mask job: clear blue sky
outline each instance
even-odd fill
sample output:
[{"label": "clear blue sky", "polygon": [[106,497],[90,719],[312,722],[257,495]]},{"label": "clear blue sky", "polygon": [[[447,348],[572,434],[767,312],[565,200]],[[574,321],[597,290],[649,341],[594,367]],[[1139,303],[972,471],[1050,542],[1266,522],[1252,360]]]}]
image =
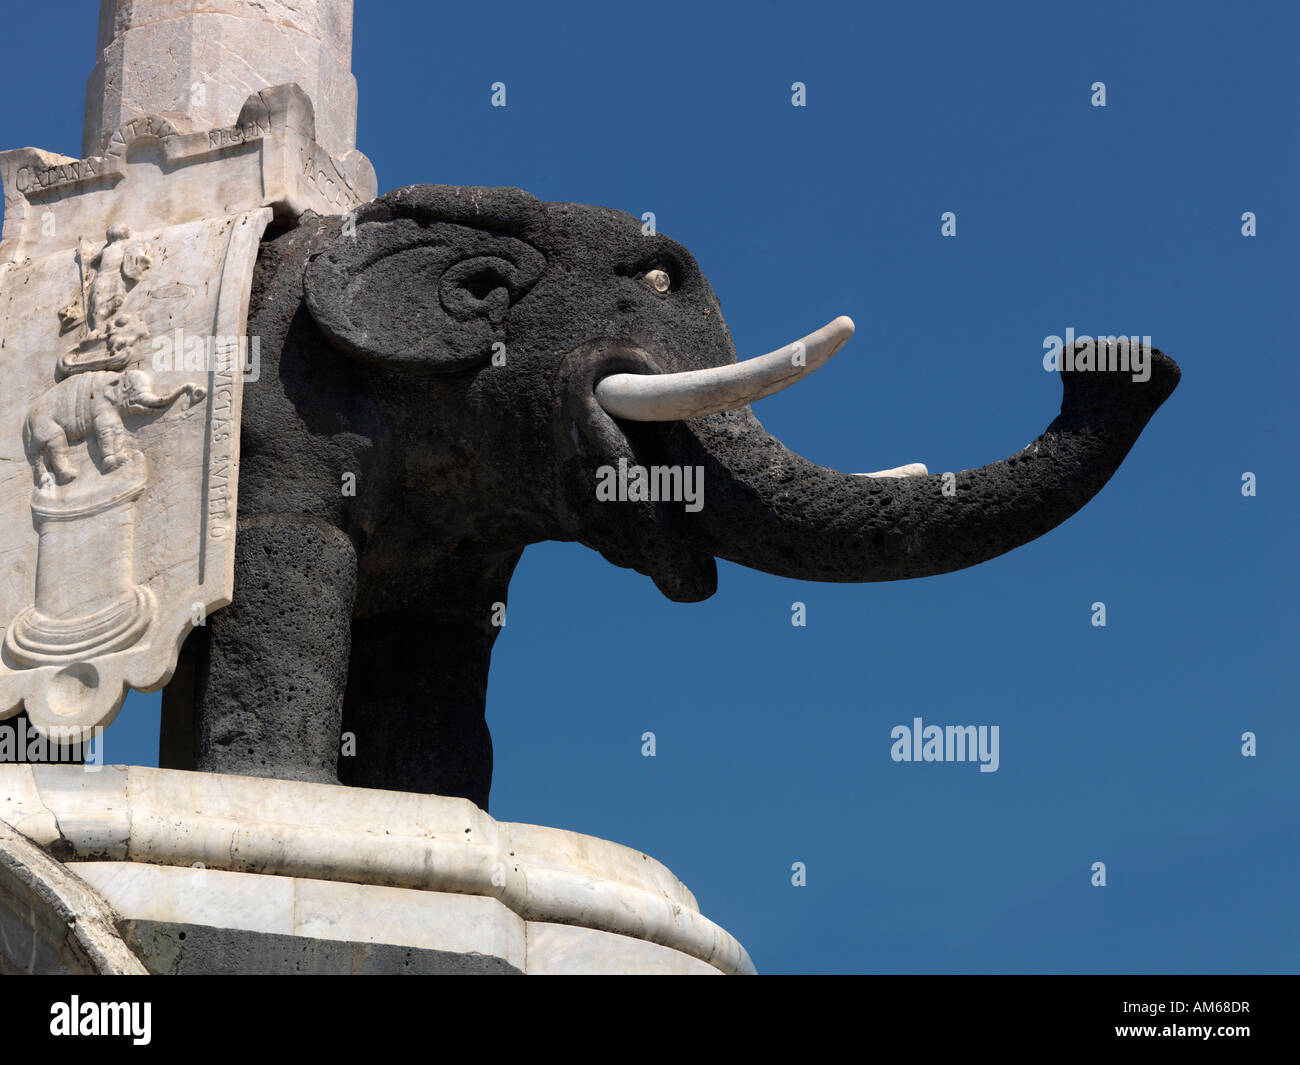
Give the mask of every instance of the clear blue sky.
[{"label": "clear blue sky", "polygon": [[[496,646],[487,709],[497,752],[492,814],[617,839],[664,861],[767,972],[1295,972],[1300,954],[1297,763],[1296,391],[1297,178],[1296,8],[1288,3],[853,3],[455,4],[429,0],[358,0],[354,60],[360,87],[359,145],[375,163],[382,190],[418,182],[522,186],[540,197],[655,212],[660,230],[688,245],[713,283],[742,356],[768,351],[846,312],[859,324],[850,347],[806,384],[756,405],[756,414],[784,442],[825,465],[861,471],[924,460],[934,472],[974,467],[1018,451],[1056,415],[1061,385],[1042,370],[1043,338],[1064,332],[1145,334],[1182,364],[1183,382],[1099,497],[1062,527],[1017,552],[959,574],[891,585],[812,585],[720,565],[719,593],[705,604],[672,605],[644,578],[573,544],[528,550],[512,584],[507,628]],[[79,154],[84,82],[93,61],[96,2],[12,6],[0,48],[9,86],[0,143]],[[891,762],[890,729],[917,716],[929,723],[999,725],[1001,768]],[[156,762],[157,696],[133,696],[106,740],[109,761]],[[489,107],[491,82],[507,83],[508,107]],[[808,107],[791,107],[791,82],[806,82]],[[1090,887],[1092,862],[1107,863],[1108,886]],[[1258,757],[1241,757],[1243,731],[1258,734]],[[957,213],[957,237],[939,235],[943,211]],[[807,628],[790,625],[792,602],[807,604]],[[1106,82],[1107,107],[1091,107],[1092,82]],[[1107,628],[1091,626],[1092,602],[1106,602]],[[1242,212],[1256,212],[1258,236],[1241,236]],[[1241,496],[1242,472],[1257,474],[1258,496]],[[640,755],[645,730],[657,734],[657,758]],[[796,861],[807,863],[807,887],[791,886]]]}]

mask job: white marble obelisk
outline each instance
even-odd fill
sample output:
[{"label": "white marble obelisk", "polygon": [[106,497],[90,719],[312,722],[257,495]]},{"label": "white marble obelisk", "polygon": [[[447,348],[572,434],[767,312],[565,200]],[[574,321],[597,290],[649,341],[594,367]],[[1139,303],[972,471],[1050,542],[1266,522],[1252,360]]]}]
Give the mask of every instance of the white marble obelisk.
[{"label": "white marble obelisk", "polygon": [[292,82],[302,88],[315,107],[316,141],[331,155],[340,159],[355,148],[357,87],[350,68],[353,0],[101,0],[97,61],[87,85],[82,155],[100,155],[114,131],[130,118],[149,113],[165,118],[182,133],[233,125],[251,92]]}]

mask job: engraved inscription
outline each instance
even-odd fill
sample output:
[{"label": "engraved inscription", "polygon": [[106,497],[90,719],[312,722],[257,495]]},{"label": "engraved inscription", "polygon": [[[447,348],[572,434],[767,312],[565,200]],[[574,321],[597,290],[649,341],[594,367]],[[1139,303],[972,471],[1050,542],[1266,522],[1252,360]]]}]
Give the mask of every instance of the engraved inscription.
[{"label": "engraved inscription", "polygon": [[210,130],[208,135],[210,147],[220,147],[242,143],[269,135],[272,129],[269,119],[263,119],[259,118],[245,123],[241,126],[237,125]]},{"label": "engraved inscription", "polygon": [[231,518],[230,502],[231,494],[231,445],[234,428],[234,405],[235,384],[233,359],[218,359],[213,374],[213,399],[211,417],[211,449],[208,512],[208,534],[214,539],[221,540],[228,534]]},{"label": "engraved inscription", "polygon": [[330,205],[349,207],[356,205],[359,201],[359,197],[352,186],[339,171],[333,160],[323,151],[317,148],[314,153],[301,152],[302,172],[306,184]]},{"label": "engraved inscription", "polygon": [[132,119],[112,134],[105,152],[106,156],[122,156],[129,145],[139,137],[149,136],[161,139],[177,136],[178,132],[171,122],[157,116],[148,115]]},{"label": "engraved inscription", "polygon": [[100,173],[102,168],[100,159],[93,157],[42,168],[21,167],[17,170],[15,181],[17,190],[24,193],[44,189],[94,176]]}]

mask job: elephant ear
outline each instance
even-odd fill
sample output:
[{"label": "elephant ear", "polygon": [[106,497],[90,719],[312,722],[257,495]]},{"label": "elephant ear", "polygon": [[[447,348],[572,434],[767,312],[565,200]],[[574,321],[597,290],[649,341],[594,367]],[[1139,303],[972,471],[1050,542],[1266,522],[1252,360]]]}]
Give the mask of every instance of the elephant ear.
[{"label": "elephant ear", "polygon": [[538,248],[545,226],[544,208],[535,198],[519,190],[437,186],[412,186],[378,199],[361,210],[350,225],[346,219],[338,236],[309,262],[304,277],[305,302],[316,323],[336,348],[369,362],[394,367],[424,368],[439,373],[457,373],[489,360],[495,343],[504,341],[510,309],[531,289],[546,267],[546,255]]}]

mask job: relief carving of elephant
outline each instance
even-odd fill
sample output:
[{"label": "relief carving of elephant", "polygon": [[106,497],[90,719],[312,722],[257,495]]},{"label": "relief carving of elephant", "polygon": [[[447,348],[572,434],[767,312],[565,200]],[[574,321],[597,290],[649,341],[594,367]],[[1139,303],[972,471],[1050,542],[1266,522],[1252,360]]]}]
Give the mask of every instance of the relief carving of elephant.
[{"label": "relief carving of elephant", "polygon": [[180,396],[188,394],[192,403],[206,396],[206,389],[188,383],[166,393],[156,394],[148,372],[137,369],[120,372],[101,370],[72,374],[45,391],[31,406],[24,424],[24,442],[40,488],[75,480],[78,471],[73,460],[72,445],[93,436],[99,446],[101,470],[106,474],[122,466],[131,456],[122,414],[142,414],[170,407]]},{"label": "relief carving of elephant", "polygon": [[[164,704],[164,765],[463,796],[487,808],[493,758],[484,709],[495,612],[525,546],[548,539],[583,542],[613,563],[646,574],[672,601],[701,601],[716,591],[716,557],[793,578],[845,582],[889,581],[949,572],[990,559],[1042,535],[1082,507],[1108,480],[1181,375],[1174,361],[1152,349],[1147,381],[1117,372],[1061,371],[1064,393],[1060,414],[1032,444],[1004,461],[956,473],[955,493],[918,465],[865,477],[814,465],[766,434],[748,404],[822,363],[848,338],[852,324],[842,318],[790,348],[740,364],[716,297],[687,249],[619,211],[543,201],[516,190],[412,185],[365,205],[353,219],[309,216],[263,242],[252,291],[249,333],[260,337],[264,372],[244,392],[234,601],[192,634]],[[597,497],[601,471],[628,467],[701,468],[705,490],[701,507],[641,494]],[[340,757],[340,734],[356,734],[356,757]]]}]

